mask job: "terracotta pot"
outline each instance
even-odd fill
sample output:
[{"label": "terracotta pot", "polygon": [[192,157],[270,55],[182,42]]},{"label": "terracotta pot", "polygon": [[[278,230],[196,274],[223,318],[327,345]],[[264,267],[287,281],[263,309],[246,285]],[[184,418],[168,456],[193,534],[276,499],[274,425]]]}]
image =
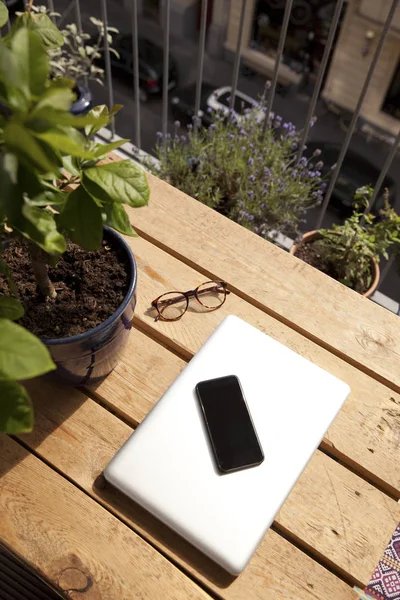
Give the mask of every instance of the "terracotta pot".
[{"label": "terracotta pot", "polygon": [[[379,283],[380,275],[380,271],[379,266],[375,259],[372,259],[372,283],[369,289],[365,292],[362,295],[368,298],[372,295],[377,288]],[[315,241],[319,236],[319,230],[313,230],[304,234],[300,243],[309,243]],[[296,255],[296,252],[300,244],[296,244],[294,243],[289,251],[291,255]],[[337,233],[337,235],[341,235],[341,233]]]}]

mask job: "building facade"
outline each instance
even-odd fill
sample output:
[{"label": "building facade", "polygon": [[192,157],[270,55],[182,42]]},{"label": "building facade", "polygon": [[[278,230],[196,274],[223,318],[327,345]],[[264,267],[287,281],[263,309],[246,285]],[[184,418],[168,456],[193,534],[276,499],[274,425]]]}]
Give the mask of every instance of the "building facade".
[{"label": "building facade", "polygon": [[[360,93],[392,0],[346,0],[344,5],[331,57],[323,84],[322,97],[340,107],[352,111],[355,107]],[[281,84],[298,83],[306,70],[312,74],[317,72],[323,52],[336,3],[336,0],[294,0],[279,78]],[[361,115],[374,126],[392,134],[397,134],[400,124],[400,8],[396,13],[363,104]],[[276,52],[285,4],[284,0],[246,0],[242,53],[242,60],[256,70],[268,76],[273,74]],[[241,0],[213,0],[213,18],[208,36],[208,50],[229,59],[235,51],[240,21]]]},{"label": "building facade", "polygon": [[[392,0],[345,0],[331,56],[323,83],[322,94],[324,99],[352,112],[355,107],[360,93]],[[294,0],[278,81],[283,85],[300,84],[306,72],[311,79],[316,76],[325,46],[337,0]],[[366,94],[361,113],[362,117],[372,125],[392,135],[397,134],[400,124],[400,9],[398,9],[387,37],[372,81]],[[277,49],[286,0],[245,0],[245,6],[242,48],[242,63],[270,78],[273,74]],[[207,51],[211,56],[232,60],[235,54],[240,23],[242,0],[208,0],[207,29]],[[171,35],[197,40],[200,24],[201,0],[171,0]],[[153,17],[162,24],[165,0],[142,0],[139,4],[144,15]]]}]

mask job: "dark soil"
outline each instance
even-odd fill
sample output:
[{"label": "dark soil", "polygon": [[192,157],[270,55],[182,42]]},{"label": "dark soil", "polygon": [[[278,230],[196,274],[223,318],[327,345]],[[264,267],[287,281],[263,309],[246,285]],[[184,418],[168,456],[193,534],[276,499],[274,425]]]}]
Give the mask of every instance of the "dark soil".
[{"label": "dark soil", "polygon": [[[59,260],[55,268],[49,268],[49,274],[57,293],[56,299],[44,298],[37,289],[26,244],[21,240],[12,240],[2,256],[11,269],[19,291],[20,299],[25,309],[25,315],[17,322],[41,338],[64,338],[82,333],[100,324],[113,314],[123,301],[129,286],[129,270],[125,253],[122,249],[113,246],[112,242],[104,240],[100,249],[93,252],[87,252],[72,243],[68,243],[68,249]],[[0,293],[9,293],[5,279],[0,274]]]},{"label": "dark soil", "polygon": [[[295,255],[302,260],[338,281],[340,281],[340,277],[335,268],[335,266],[332,262],[325,259],[321,254],[316,244],[312,242],[306,242],[304,243],[300,243],[296,251]],[[354,288],[358,293],[365,293],[369,287],[367,280],[369,273],[365,277],[366,280],[363,286],[359,286]]]}]

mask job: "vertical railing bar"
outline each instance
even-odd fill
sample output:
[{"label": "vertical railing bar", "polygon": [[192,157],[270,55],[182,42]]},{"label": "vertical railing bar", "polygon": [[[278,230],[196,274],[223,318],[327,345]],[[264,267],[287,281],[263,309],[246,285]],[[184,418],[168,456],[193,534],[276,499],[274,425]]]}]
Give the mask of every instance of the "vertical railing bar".
[{"label": "vertical railing bar", "polygon": [[[81,34],[83,33],[82,22],[80,4],[80,0],[75,0],[75,12],[77,25],[78,33]],[[84,83],[87,88],[88,85],[88,78],[86,74],[84,77]],[[84,45],[84,43],[82,40],[82,44]]]},{"label": "vertical railing bar", "polygon": [[[101,0],[101,5],[102,19],[104,26],[104,47],[106,75],[108,91],[109,99],[110,110],[114,104],[114,99],[112,77],[111,65],[109,45],[107,34],[108,22],[106,0]],[[115,133],[115,120],[113,116],[111,122],[111,128],[112,136],[114,139]]]},{"label": "vertical railing bar", "polygon": [[82,28],[82,22],[80,4],[80,0],[75,0],[75,12],[77,24],[78,32],[81,33],[82,33],[83,29]]},{"label": "vertical railing bar", "polygon": [[132,0],[132,44],[133,66],[133,77],[134,99],[134,141],[137,148],[141,148],[141,139],[140,116],[139,66],[138,34],[138,11],[137,0]]},{"label": "vertical railing bar", "polygon": [[321,227],[326,210],[334,188],[346,153],[359,116],[364,99],[375,69],[377,62],[379,58],[395,12],[399,4],[399,0],[393,0],[391,7],[383,28],[377,47],[372,60],[365,80],[354,111],[352,119],[350,124],[335,168],[329,183],[316,225],[316,230]]},{"label": "vertical railing bar", "polygon": [[325,48],[318,72],[317,79],[315,84],[306,119],[304,128],[300,139],[296,162],[297,163],[300,161],[305,143],[309,132],[311,119],[314,116],[316,104],[318,100],[320,90],[333,43],[342,8],[344,0],[337,0],[336,6],[331,25]]},{"label": "vertical railing bar", "polygon": [[373,206],[386,176],[394,158],[398,149],[400,142],[400,128],[390,151],[383,166],[374,188],[373,194],[364,212],[364,217],[369,213]]},{"label": "vertical railing bar", "polygon": [[195,101],[194,114],[197,118],[194,120],[194,127],[197,128],[199,121],[198,119],[199,115],[201,94],[204,58],[205,44],[207,14],[208,0],[202,0],[199,45],[198,61],[197,70],[196,90]]},{"label": "vertical railing bar", "polygon": [[242,0],[242,4],[241,8],[239,29],[238,33],[234,64],[232,77],[231,92],[230,102],[229,103],[230,109],[234,109],[234,105],[237,88],[241,55],[241,50],[243,37],[245,14],[246,0]]},{"label": "vertical railing bar", "polygon": [[285,10],[278,46],[277,54],[274,69],[273,77],[267,103],[264,125],[264,133],[268,126],[275,94],[277,85],[280,63],[281,65],[282,56],[285,43],[288,26],[292,8],[293,0],[286,0]]},{"label": "vertical railing bar", "polygon": [[386,264],[384,268],[382,269],[380,278],[379,283],[378,289],[386,278],[388,274],[391,269],[396,258],[394,254],[392,254]]},{"label": "vertical railing bar", "polygon": [[61,27],[61,26],[66,18],[73,9],[75,5],[75,3],[73,2],[71,3],[70,3],[65,11],[60,16],[57,24],[60,29]]},{"label": "vertical railing bar", "polygon": [[[53,0],[48,0],[48,9],[52,12],[56,11],[55,10],[54,7],[54,3]],[[52,16],[51,18],[54,23],[55,21],[55,17]]]},{"label": "vertical railing bar", "polygon": [[164,32],[163,47],[164,56],[163,59],[163,75],[162,108],[162,124],[163,142],[164,148],[166,148],[167,138],[168,112],[168,95],[169,73],[169,45],[170,23],[170,16],[171,0],[165,0]]}]

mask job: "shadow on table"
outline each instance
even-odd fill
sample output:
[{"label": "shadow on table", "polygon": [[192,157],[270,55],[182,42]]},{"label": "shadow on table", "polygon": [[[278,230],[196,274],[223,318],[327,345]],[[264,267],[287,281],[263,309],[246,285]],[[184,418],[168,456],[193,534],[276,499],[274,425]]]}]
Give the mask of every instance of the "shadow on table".
[{"label": "shadow on table", "polygon": [[[78,410],[87,399],[87,397],[76,389],[62,386],[50,382],[43,378],[37,378],[35,379],[23,382],[31,397],[34,409],[34,427],[32,433],[21,434],[13,437],[16,442],[26,448],[35,450],[40,445],[44,443],[49,439],[48,445],[57,443],[51,438],[50,434],[59,427],[77,410]],[[23,452],[15,452],[15,456],[9,458],[6,464],[0,460],[0,477],[10,470],[24,458],[26,454]]]},{"label": "shadow on table", "polygon": [[102,475],[95,480],[93,487],[93,491],[96,497],[129,526],[133,528],[138,534],[151,544],[156,546],[158,550],[167,555],[169,560],[176,562],[188,573],[198,579],[200,577],[205,584],[210,583],[219,588],[227,588],[235,581],[236,577],[230,575],[180,536],[135,502],[127,497],[107,483]]}]

